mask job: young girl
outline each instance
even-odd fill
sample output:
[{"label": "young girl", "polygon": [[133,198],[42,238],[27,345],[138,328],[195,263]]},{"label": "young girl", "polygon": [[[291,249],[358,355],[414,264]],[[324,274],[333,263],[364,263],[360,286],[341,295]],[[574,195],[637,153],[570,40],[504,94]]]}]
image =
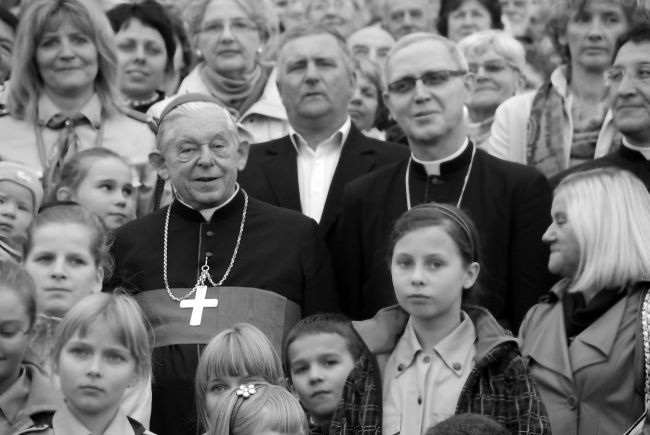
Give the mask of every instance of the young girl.
[{"label": "young girl", "polygon": [[259,381],[263,381],[275,385],[284,385],[284,375],[281,361],[278,354],[265,334],[253,325],[241,323],[223,331],[216,335],[205,348],[201,356],[196,373],[196,402],[199,419],[204,428],[209,428],[214,420],[215,404],[219,396],[228,390],[241,384]]},{"label": "young girl", "polygon": [[15,262],[0,262],[0,434],[9,434],[33,425],[42,416],[52,415],[60,403],[60,394],[52,381],[40,367],[24,360],[29,341],[29,337],[36,318],[36,289],[33,280],[25,270]]},{"label": "young girl", "polygon": [[480,268],[480,240],[473,223],[463,211],[454,206],[432,203],[418,206],[405,213],[395,224],[390,245],[391,272],[398,306],[379,311],[375,318],[354,325],[383,368],[383,433],[389,435],[398,433],[424,434],[427,428],[456,413],[475,412],[489,416],[505,426],[510,434],[530,433],[550,434],[546,411],[533,381],[519,352],[517,342],[507,331],[503,330],[488,311],[479,307],[464,304],[477,280]]},{"label": "young girl", "polygon": [[100,147],[95,147],[75,154],[62,168],[60,181],[54,190],[55,199],[62,201],[74,201],[99,215],[107,229],[113,231],[136,217],[136,208],[137,196],[136,189],[133,185],[134,175],[131,168],[124,158],[109,149]]},{"label": "young girl", "polygon": [[148,433],[139,423],[128,418],[121,409],[120,402],[126,390],[136,384],[139,379],[149,379],[151,367],[150,357],[152,345],[142,314],[136,302],[127,296],[98,293],[85,298],[67,312],[57,331],[52,354],[52,362],[59,379],[66,404],[59,407],[51,420],[43,425],[27,428],[22,434],[51,434],[58,435],[82,433],[138,435]]},{"label": "young girl", "polygon": [[297,399],[287,390],[283,387],[264,383],[248,383],[227,390],[215,401],[214,418],[209,435],[307,435],[307,427],[306,416]]}]

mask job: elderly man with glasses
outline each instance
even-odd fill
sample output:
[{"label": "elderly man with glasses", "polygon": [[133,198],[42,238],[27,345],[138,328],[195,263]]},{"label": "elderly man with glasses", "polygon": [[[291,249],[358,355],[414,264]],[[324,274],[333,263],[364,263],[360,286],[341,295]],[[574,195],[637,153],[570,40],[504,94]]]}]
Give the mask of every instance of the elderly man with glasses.
[{"label": "elderly man with glasses", "polygon": [[379,309],[395,303],[391,279],[385,262],[387,240],[396,219],[410,207],[427,202],[451,203],[465,209],[477,224],[484,248],[485,266],[481,273],[483,294],[479,302],[486,306],[503,325],[515,330],[526,312],[548,288],[549,278],[547,270],[548,251],[540,239],[550,221],[551,192],[544,177],[531,168],[497,159],[480,150],[468,138],[463,109],[475,85],[475,76],[468,72],[467,61],[452,41],[430,33],[417,33],[401,38],[389,53],[385,67],[385,76],[388,84],[384,99],[391,113],[407,136],[411,153],[410,157],[354,181],[346,188],[341,223],[339,230],[335,263],[343,309],[354,318],[364,318],[372,315]]}]

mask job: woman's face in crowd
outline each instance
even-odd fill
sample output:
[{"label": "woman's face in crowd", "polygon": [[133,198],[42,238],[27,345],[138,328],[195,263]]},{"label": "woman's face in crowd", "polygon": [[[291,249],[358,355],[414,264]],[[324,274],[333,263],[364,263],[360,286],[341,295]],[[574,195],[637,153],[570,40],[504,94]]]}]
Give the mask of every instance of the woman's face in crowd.
[{"label": "woman's face in crowd", "polygon": [[259,29],[246,12],[235,0],[212,0],[207,6],[198,36],[198,48],[204,57],[208,67],[214,71],[228,77],[241,78],[241,74],[252,71],[256,63],[258,52],[262,47],[262,41]]},{"label": "woman's face in crowd", "polygon": [[496,111],[496,107],[506,99],[514,95],[518,88],[521,81],[521,76],[517,69],[511,66],[506,58],[497,53],[492,47],[485,50],[475,50],[466,54],[467,59],[470,71],[474,73],[476,78],[476,85],[472,93],[468,106],[471,109],[481,109],[490,108]]},{"label": "woman's face in crowd", "polygon": [[455,42],[459,41],[466,36],[484,30],[490,29],[492,25],[490,14],[487,8],[482,5],[478,0],[465,0],[459,8],[450,13],[448,17],[448,38]]},{"label": "woman's face in crowd", "polygon": [[568,23],[565,37],[560,39],[560,43],[568,45],[569,50],[574,67],[579,66],[587,70],[601,72],[610,66],[617,38],[623,34],[628,28],[628,22],[619,1],[610,0],[591,0],[582,10],[574,13]]},{"label": "woman's face in crowd", "polygon": [[35,56],[37,68],[46,90],[56,95],[75,96],[84,96],[93,92],[94,84],[98,71],[98,53],[95,45],[89,36],[83,33],[68,19],[64,19],[61,25],[54,30],[46,31],[37,44]]},{"label": "woman's face in crowd", "polygon": [[120,89],[126,97],[135,100],[145,100],[154,95],[156,90],[161,89],[165,79],[166,67],[168,56],[163,38],[157,30],[144,24],[140,20],[133,18],[116,35],[117,50],[119,65],[119,81]]},{"label": "woman's face in crowd", "polygon": [[92,292],[97,292],[101,290],[103,271],[97,264],[90,245],[94,235],[89,228],[77,223],[47,223],[33,230],[31,248],[27,255],[25,262],[25,267],[35,281],[37,288],[39,311],[49,315],[61,317],[78,301]]},{"label": "woman's face in crowd", "polygon": [[551,215],[553,221],[543,236],[543,241],[549,245],[550,251],[548,266],[549,271],[555,274],[565,277],[573,277],[577,270],[580,259],[580,248],[572,222],[570,222],[567,211],[567,205],[565,200],[561,195],[555,197],[552,204]]},{"label": "woman's face in crowd", "polygon": [[348,105],[348,111],[352,120],[359,129],[366,131],[372,128],[374,123],[379,104],[379,92],[375,85],[361,72],[357,70],[357,83],[353,96]]},{"label": "woman's face in crowd", "polygon": [[0,85],[4,82],[10,72],[11,66],[11,60],[13,45],[15,37],[15,33],[11,27],[0,19]]},{"label": "woman's face in crowd", "polygon": [[285,30],[291,29],[304,20],[305,10],[305,5],[303,0],[274,0],[276,11]]}]

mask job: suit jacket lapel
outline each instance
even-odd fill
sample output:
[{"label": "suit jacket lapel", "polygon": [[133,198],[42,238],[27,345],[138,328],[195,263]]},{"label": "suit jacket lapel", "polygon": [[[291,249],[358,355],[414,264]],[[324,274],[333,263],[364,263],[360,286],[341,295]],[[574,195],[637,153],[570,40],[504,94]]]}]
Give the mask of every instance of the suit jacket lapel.
[{"label": "suit jacket lapel", "polygon": [[297,158],[295,149],[289,137],[288,136],[276,143],[276,146],[267,151],[274,156],[265,161],[262,165],[262,169],[266,176],[271,188],[278,200],[279,206],[302,212],[298,182],[297,163]]}]

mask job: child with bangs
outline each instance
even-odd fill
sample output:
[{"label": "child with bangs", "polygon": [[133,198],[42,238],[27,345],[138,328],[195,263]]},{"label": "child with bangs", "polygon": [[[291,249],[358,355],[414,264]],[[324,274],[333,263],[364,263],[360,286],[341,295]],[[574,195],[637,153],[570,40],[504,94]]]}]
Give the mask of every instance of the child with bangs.
[{"label": "child with bangs", "polygon": [[227,391],[242,384],[261,381],[274,385],[284,386],[284,375],[280,358],[267,336],[255,326],[245,323],[241,323],[220,332],[207,344],[198,363],[195,380],[195,389],[197,412],[200,422],[204,429],[209,430],[214,421],[217,408],[216,401]]},{"label": "child with bangs", "polygon": [[87,433],[95,435],[113,434],[136,435],[151,434],[140,423],[126,416],[119,406],[126,390],[138,384],[139,379],[150,379],[152,342],[149,331],[139,306],[129,296],[100,293],[85,297],[66,314],[58,328],[52,353],[53,368],[58,377],[66,403],[59,407],[50,420],[31,426],[18,434],[65,435]]}]

